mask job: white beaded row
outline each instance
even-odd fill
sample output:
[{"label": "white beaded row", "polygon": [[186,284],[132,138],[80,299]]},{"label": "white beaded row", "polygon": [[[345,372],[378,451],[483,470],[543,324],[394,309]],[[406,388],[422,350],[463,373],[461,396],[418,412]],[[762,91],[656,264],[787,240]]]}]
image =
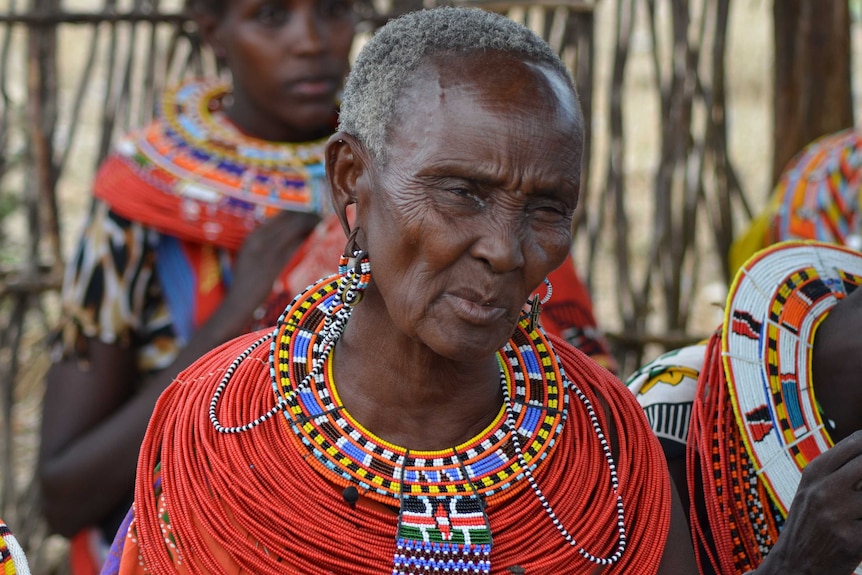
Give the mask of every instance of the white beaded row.
[{"label": "white beaded row", "polygon": [[266,413],[254,420],[241,426],[231,427],[225,427],[219,421],[216,414],[218,402],[239,365],[244,360],[258,347],[266,341],[272,338],[274,334],[270,333],[261,337],[253,343],[236,358],[228,368],[224,376],[220,382],[210,403],[209,412],[209,418],[217,432],[221,433],[230,434],[241,433],[253,428],[269,419],[279,412],[283,410],[286,405],[284,398],[279,398],[275,406]]},{"label": "white beaded row", "polygon": [[[506,413],[506,423],[511,431],[513,446],[519,463],[534,493],[555,527],[567,542],[584,558],[599,565],[610,565],[618,562],[626,548],[627,541],[622,498],[618,492],[619,484],[614,460],[608,443],[591,403],[581,390],[564,376],[564,387],[571,387],[587,410],[594,431],[601,444],[609,470],[613,492],[616,497],[618,543],[616,551],[610,557],[597,557],[580,546],[562,524],[539,486],[524,458],[520,443],[505,374],[502,370],[500,378]],[[321,370],[352,313],[353,305],[360,299],[356,296],[366,286],[360,284],[360,270],[355,270],[344,275],[338,285],[336,296],[346,304],[334,314],[328,313],[320,334],[322,338],[321,353],[308,374],[294,390],[293,395],[301,389],[308,389],[309,383],[321,374]],[[272,409],[255,420],[241,426],[225,427],[220,424],[216,416],[217,404],[227,385],[241,362],[263,343],[275,335],[271,333],[260,337],[232,362],[220,383],[210,404],[209,415],[216,432],[228,434],[240,433],[256,427],[287,407],[287,399],[281,396]],[[360,262],[362,272],[369,273],[370,262]],[[551,287],[548,281],[548,290],[544,302],[551,297]]]},{"label": "white beaded row", "polygon": [[[312,368],[300,384],[293,389],[291,395],[310,388],[310,383],[322,376],[322,370],[336,342],[341,335],[355,305],[361,298],[361,292],[367,284],[360,282],[360,275],[357,269],[344,275],[339,282],[335,297],[346,303],[334,314],[327,312],[324,326],[321,330],[320,354],[313,364]],[[254,428],[288,407],[288,398],[280,397],[269,411],[250,422],[239,426],[226,427],[221,424],[216,414],[219,400],[239,365],[261,344],[274,337],[275,332],[263,336],[253,343],[232,362],[218,386],[210,403],[209,416],[211,422],[218,433],[229,434],[241,433]],[[366,261],[361,263],[361,268],[364,273],[370,272],[370,263]]]},{"label": "white beaded row", "polygon": [[539,301],[542,305],[546,304],[551,298],[553,293],[553,289],[551,281],[547,277],[543,280],[546,287],[546,293],[544,297]]}]

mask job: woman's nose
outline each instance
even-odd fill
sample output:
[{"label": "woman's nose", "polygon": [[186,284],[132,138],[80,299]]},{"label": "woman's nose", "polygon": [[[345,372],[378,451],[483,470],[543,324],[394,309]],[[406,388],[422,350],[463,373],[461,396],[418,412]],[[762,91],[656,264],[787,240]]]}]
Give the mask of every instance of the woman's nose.
[{"label": "woman's nose", "polygon": [[297,54],[316,54],[321,52],[324,47],[325,23],[312,7],[306,7],[299,10],[294,14],[284,32],[283,37],[290,50]]},{"label": "woman's nose", "polygon": [[494,273],[505,273],[518,269],[524,265],[523,235],[519,224],[515,222],[506,222],[497,221],[489,222],[473,246],[473,256],[485,261]]}]

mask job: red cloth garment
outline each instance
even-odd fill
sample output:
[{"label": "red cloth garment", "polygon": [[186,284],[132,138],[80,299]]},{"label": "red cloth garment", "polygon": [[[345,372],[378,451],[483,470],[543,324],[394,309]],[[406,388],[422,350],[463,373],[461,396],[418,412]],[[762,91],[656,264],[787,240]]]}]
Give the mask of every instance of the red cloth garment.
[{"label": "red cloth garment", "polygon": [[106,545],[101,536],[101,532],[97,529],[83,529],[71,538],[69,550],[69,564],[72,575],[98,575],[104,560]]}]

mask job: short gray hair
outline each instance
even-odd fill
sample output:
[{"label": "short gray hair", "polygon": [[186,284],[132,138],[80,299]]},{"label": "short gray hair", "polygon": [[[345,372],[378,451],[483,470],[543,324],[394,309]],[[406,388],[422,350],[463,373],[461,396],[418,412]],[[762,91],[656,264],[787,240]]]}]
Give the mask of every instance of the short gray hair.
[{"label": "short gray hair", "polygon": [[362,49],[347,79],[340,112],[339,129],[359,139],[377,161],[385,160],[384,150],[390,123],[397,111],[402,90],[409,82],[411,74],[428,58],[441,54],[466,53],[481,50],[494,50],[516,55],[523,59],[546,65],[566,79],[576,100],[577,96],[570,72],[547,43],[530,29],[503,16],[476,8],[443,7],[409,13],[391,21],[381,28]]}]

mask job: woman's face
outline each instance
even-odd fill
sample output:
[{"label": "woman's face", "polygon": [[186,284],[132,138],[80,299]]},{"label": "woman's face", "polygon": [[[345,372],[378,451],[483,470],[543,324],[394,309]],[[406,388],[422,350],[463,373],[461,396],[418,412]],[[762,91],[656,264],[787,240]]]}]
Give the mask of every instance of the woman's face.
[{"label": "woman's face", "polygon": [[369,193],[357,197],[357,216],[371,260],[373,281],[397,327],[442,355],[457,360],[479,359],[500,348],[511,335],[528,296],[552,270],[562,263],[570,248],[572,216],[578,201],[582,134],[580,111],[563,79],[548,69],[495,52],[449,58],[442,64],[427,63],[407,87],[387,142],[385,166],[371,169]]},{"label": "woman's face", "polygon": [[337,97],[348,69],[348,59],[353,39],[355,19],[352,0],[227,0],[227,10],[216,23],[209,39],[215,49],[225,60],[233,76],[233,103],[227,112],[243,131],[256,137],[273,141],[305,141],[326,136],[333,131]]}]

